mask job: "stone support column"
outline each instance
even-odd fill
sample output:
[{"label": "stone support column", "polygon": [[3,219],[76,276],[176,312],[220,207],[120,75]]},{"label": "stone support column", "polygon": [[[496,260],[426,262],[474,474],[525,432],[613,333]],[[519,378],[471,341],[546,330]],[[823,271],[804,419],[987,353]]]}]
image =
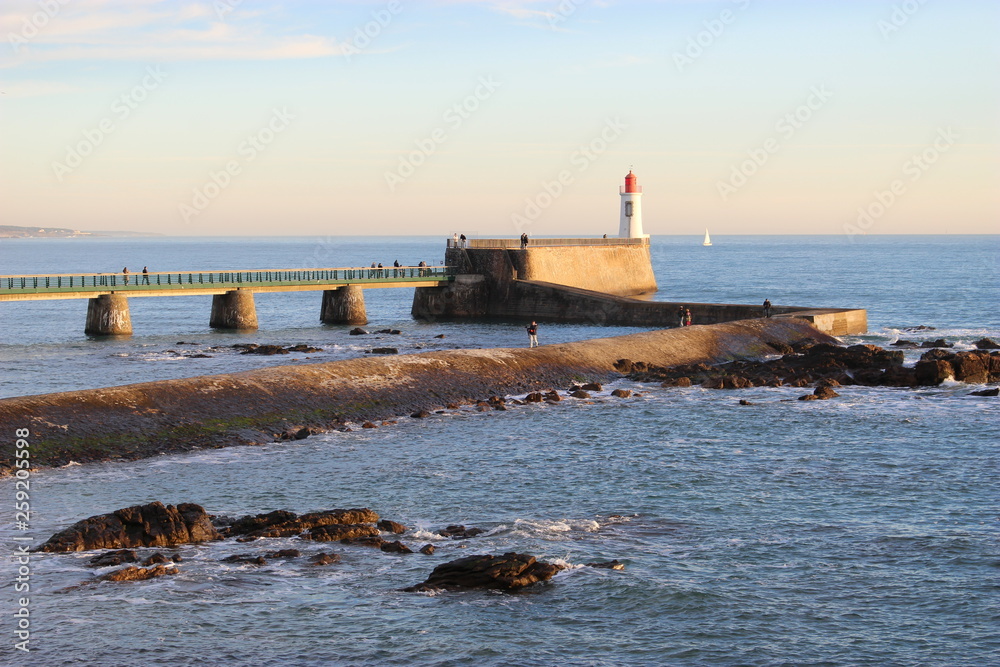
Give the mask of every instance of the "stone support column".
[{"label": "stone support column", "polygon": [[258,329],[258,324],[253,293],[245,290],[233,290],[220,295],[213,295],[210,323],[211,328],[237,330],[254,330]]},{"label": "stone support column", "polygon": [[364,325],[368,323],[362,287],[356,285],[347,285],[334,290],[327,290],[323,292],[320,318],[323,323],[332,324]]},{"label": "stone support column", "polygon": [[124,295],[112,293],[98,296],[89,300],[85,329],[85,333],[89,335],[131,335],[133,331],[127,297]]}]

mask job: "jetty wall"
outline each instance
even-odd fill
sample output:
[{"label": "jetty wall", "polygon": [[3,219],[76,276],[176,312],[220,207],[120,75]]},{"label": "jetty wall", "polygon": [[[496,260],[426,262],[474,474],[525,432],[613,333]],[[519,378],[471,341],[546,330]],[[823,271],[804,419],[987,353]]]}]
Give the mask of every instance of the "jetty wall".
[{"label": "jetty wall", "polygon": [[[663,366],[701,362],[716,363],[774,353],[776,345],[792,345],[802,340],[834,341],[803,320],[755,320],[689,327],[532,348],[446,351],[260,369],[239,373],[161,381],[107,388],[0,399],[0,423],[19,429],[28,428],[32,466],[114,459],[132,459],[199,448],[272,442],[291,429],[330,430],[369,420],[385,420],[423,410],[434,410],[487,398],[567,386],[577,381],[605,381],[619,376],[613,364],[622,357]],[[0,471],[11,472],[14,460],[14,439],[0,441]]]}]

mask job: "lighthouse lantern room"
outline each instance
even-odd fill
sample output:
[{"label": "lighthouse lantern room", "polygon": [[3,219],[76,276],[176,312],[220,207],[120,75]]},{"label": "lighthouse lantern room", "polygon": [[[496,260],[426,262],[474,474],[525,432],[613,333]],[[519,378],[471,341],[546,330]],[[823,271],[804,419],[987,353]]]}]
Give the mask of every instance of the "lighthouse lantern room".
[{"label": "lighthouse lantern room", "polygon": [[620,188],[621,205],[619,237],[624,238],[648,238],[648,235],[643,233],[642,224],[641,205],[642,187],[637,184],[637,179],[631,170],[625,177],[625,185]]}]

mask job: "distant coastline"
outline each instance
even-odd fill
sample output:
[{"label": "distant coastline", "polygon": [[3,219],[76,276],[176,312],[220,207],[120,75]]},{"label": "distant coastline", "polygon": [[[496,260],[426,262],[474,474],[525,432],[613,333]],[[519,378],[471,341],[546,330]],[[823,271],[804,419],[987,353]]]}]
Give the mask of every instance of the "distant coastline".
[{"label": "distant coastline", "polygon": [[120,231],[89,231],[64,228],[20,226],[0,225],[0,238],[71,238],[94,237],[154,237],[163,236],[163,234],[150,232]]}]

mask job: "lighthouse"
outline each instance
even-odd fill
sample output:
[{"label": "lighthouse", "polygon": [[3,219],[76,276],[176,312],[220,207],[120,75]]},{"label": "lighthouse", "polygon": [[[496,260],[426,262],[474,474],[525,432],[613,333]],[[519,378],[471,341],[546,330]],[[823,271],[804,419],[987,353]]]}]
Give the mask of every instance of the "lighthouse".
[{"label": "lighthouse", "polygon": [[649,238],[643,233],[642,224],[641,205],[642,187],[637,185],[637,177],[630,171],[625,178],[625,185],[620,188],[621,205],[619,235],[622,238]]}]

